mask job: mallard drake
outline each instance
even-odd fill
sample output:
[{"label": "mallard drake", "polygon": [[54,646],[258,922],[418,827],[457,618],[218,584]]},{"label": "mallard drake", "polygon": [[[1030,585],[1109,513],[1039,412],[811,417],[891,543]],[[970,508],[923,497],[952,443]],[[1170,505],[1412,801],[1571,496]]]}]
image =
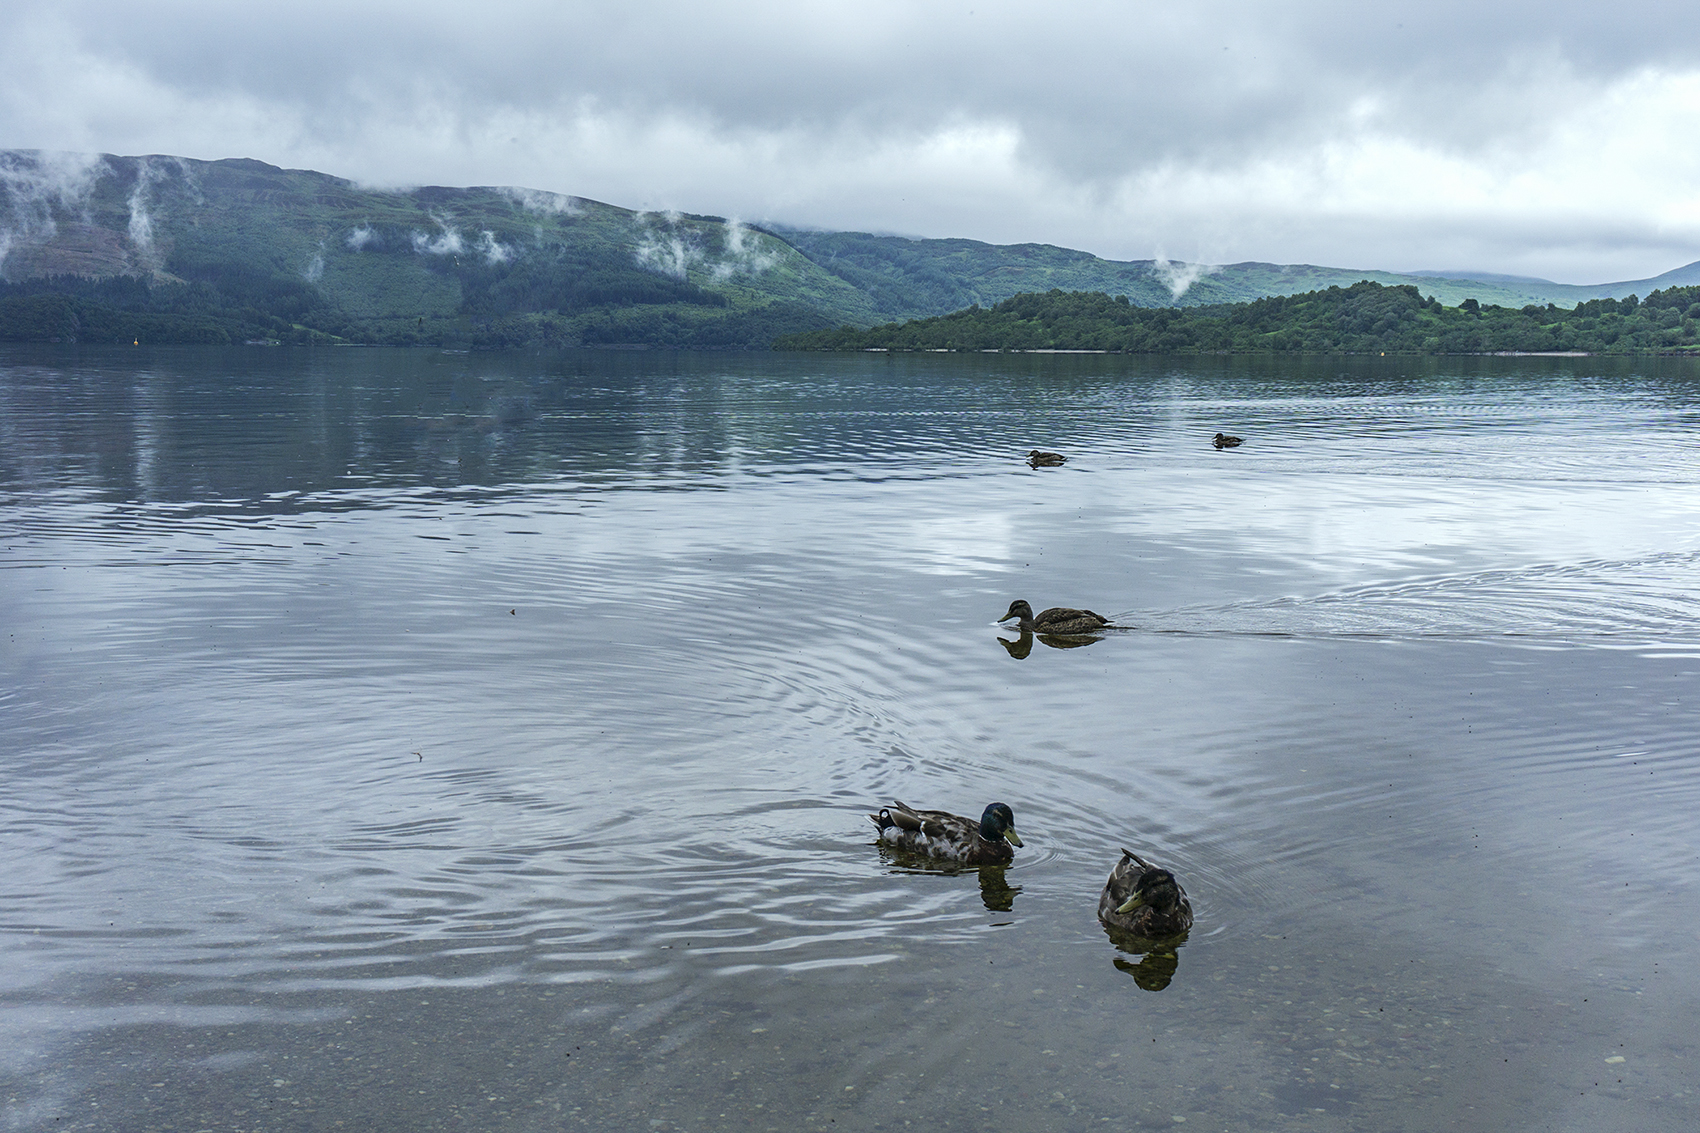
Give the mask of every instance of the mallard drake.
[{"label": "mallard drake", "polygon": [[879,841],[889,846],[930,857],[974,865],[1007,865],[1013,858],[1013,847],[1022,843],[1014,828],[1013,812],[1007,804],[993,803],[987,806],[978,822],[942,811],[916,810],[898,800],[869,817],[879,830]]},{"label": "mallard drake", "polygon": [[1090,610],[1067,608],[1048,608],[1035,616],[1030,605],[1024,599],[1011,602],[1008,612],[997,620],[1001,622],[1018,617],[1020,631],[1052,635],[1076,635],[1092,633],[1111,626],[1110,620]]},{"label": "mallard drake", "polygon": [[1034,467],[1052,467],[1059,466],[1065,463],[1067,459],[1064,455],[1035,449],[1030,451],[1027,457],[1027,463]]},{"label": "mallard drake", "polygon": [[1098,916],[1106,928],[1151,940],[1160,940],[1177,936],[1191,929],[1194,914],[1184,891],[1170,871],[1149,864],[1124,847],[1122,857],[1111,873],[1100,896]]},{"label": "mallard drake", "polygon": [[1213,439],[1213,445],[1218,450],[1226,448],[1237,447],[1243,443],[1243,439],[1239,437],[1228,435],[1218,432]]}]

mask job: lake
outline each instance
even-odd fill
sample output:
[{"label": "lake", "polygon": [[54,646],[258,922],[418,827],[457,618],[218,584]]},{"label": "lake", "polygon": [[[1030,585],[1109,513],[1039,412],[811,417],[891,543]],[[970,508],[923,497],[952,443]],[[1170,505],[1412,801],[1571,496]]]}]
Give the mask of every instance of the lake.
[{"label": "lake", "polygon": [[[1288,359],[6,347],[0,362],[0,1090],[10,1130],[1065,1130],[1690,1130],[1700,1116],[1700,362],[1657,358]],[[1008,870],[936,869],[879,849],[867,814],[894,799],[971,815],[1006,801],[1025,843]],[[1198,915],[1179,947],[1118,948],[1095,920],[1097,893],[1124,846],[1176,872]],[[1095,609],[1123,627],[1086,644],[1023,640],[994,621],[1014,599]],[[1067,453],[1063,468],[1028,468],[1032,447]]]}]

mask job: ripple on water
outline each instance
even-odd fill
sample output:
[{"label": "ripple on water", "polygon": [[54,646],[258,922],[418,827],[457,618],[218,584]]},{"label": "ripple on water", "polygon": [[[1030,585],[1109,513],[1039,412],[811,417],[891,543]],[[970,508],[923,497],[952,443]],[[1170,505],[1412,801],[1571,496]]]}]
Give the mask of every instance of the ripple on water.
[{"label": "ripple on water", "polygon": [[[540,389],[514,420],[428,402],[430,379],[409,374],[343,443],[232,435],[190,454],[159,448],[103,482],[73,443],[56,457],[33,407],[17,433],[39,472],[7,480],[5,722],[8,732],[0,922],[13,944],[6,993],[69,1029],[123,1026],[182,1007],[184,1026],[264,1025],[263,1045],[288,1043],[287,997],[399,1008],[364,1050],[491,1020],[522,997],[539,1013],[513,1035],[543,1050],[562,1019],[656,1063],[609,1065],[605,1098],[635,1082],[693,1105],[708,1051],[734,1063],[756,1033],[821,1052],[820,1093],[883,1088],[922,1068],[954,1083],[837,1114],[940,1113],[952,1088],[989,1097],[1011,1072],[1057,1057],[1056,1091],[1075,1102],[1109,1082],[1104,1115],[1129,1118],[1128,1078],[1273,1087],[1266,1102],[1191,1101],[1253,1129],[1284,1108],[1336,1105],[1327,1064],[1355,1097],[1470,1098],[1467,1073],[1423,1085],[1415,1065],[1484,1066],[1498,1038],[1555,1043],[1483,1023],[1484,1002],[1534,1007],[1670,947],[1694,880],[1690,818],[1700,797],[1686,698],[1700,579],[1685,535],[1694,476],[1670,405],[1565,381],[1535,396],[1519,381],[1373,392],[1390,375],[1242,382],[1171,364],[1072,383],[1000,359],[968,381],[890,379],[884,362],[836,384],[662,383],[650,391]],[[1168,986],[1152,996],[1094,921],[1096,895],[1123,845],[1177,872],[1199,915]],[[993,799],[1012,804],[1026,844],[1007,871],[932,869],[882,852],[864,815],[891,798],[972,815]],[[1016,594],[1114,610],[1137,627],[1081,649],[1006,654],[988,623]],[[1331,1012],[1367,1029],[1396,1006],[1424,1027],[1337,1047]],[[1041,475],[1018,460],[1034,444],[1069,451],[1070,465]],[[256,453],[328,453],[255,475]],[[1608,1023],[1567,1018],[1540,1032],[1600,1035]],[[924,1004],[925,1042],[889,1019]],[[1248,436],[1233,454],[1205,443],[1217,427]],[[1444,1018],[1482,1028],[1472,1039],[1438,1038]],[[1137,1048],[1137,1070],[1111,1070],[1106,1052]],[[1580,922],[1576,908],[1610,910],[1609,933]]]}]

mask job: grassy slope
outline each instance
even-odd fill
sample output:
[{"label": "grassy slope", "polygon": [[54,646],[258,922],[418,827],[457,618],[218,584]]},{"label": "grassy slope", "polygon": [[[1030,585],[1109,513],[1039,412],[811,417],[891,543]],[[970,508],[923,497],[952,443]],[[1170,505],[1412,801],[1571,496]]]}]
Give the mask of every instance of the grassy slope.
[{"label": "grassy slope", "polygon": [[[878,312],[865,296],[769,233],[704,216],[644,214],[598,202],[495,188],[376,190],[310,171],[282,170],[257,162],[105,157],[105,172],[74,196],[0,180],[0,217],[13,216],[13,250],[2,265],[12,281],[58,276],[147,278],[162,297],[183,283],[211,286],[221,313],[245,307],[354,341],[436,340],[485,336],[651,341],[723,325],[762,334],[763,320],[818,325],[877,322]],[[139,238],[133,220],[145,215],[152,240]]]}]

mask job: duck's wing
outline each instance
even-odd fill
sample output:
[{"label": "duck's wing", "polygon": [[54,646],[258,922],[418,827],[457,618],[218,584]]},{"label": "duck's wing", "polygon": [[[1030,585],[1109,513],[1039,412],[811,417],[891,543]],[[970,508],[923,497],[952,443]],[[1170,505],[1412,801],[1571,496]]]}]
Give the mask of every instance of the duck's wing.
[{"label": "duck's wing", "polygon": [[884,809],[881,813],[889,818],[891,822],[901,829],[911,831],[920,831],[924,824],[920,814],[900,801],[894,801],[892,806]]},{"label": "duck's wing", "polygon": [[1050,626],[1072,626],[1083,625],[1091,627],[1094,622],[1099,627],[1110,626],[1110,620],[1101,615],[1089,610],[1059,607],[1046,609],[1033,619],[1034,631],[1041,631]]},{"label": "duck's wing", "polygon": [[978,823],[948,812],[933,810],[918,810],[898,801],[891,810],[892,818],[904,829],[918,831],[930,837],[963,837],[978,830]]},{"label": "duck's wing", "polygon": [[1124,856],[1116,865],[1107,879],[1101,892],[1098,909],[1098,917],[1107,923],[1115,916],[1115,912],[1132,894],[1140,867],[1133,866],[1134,873],[1130,875],[1129,868],[1131,864],[1128,858]]},{"label": "duck's wing", "polygon": [[1100,917],[1113,913],[1133,895],[1141,878],[1152,867],[1137,855],[1123,848],[1123,854],[1107,880],[1101,895],[1099,910]]}]

